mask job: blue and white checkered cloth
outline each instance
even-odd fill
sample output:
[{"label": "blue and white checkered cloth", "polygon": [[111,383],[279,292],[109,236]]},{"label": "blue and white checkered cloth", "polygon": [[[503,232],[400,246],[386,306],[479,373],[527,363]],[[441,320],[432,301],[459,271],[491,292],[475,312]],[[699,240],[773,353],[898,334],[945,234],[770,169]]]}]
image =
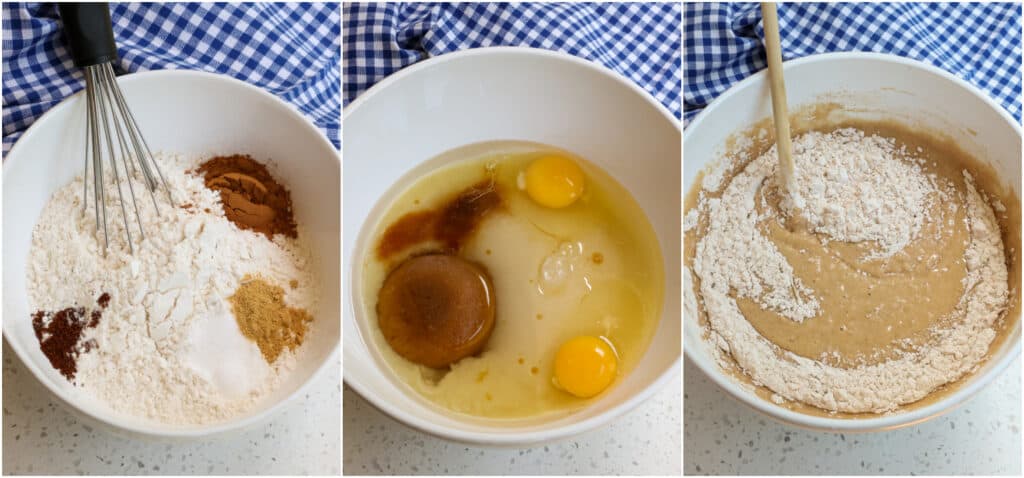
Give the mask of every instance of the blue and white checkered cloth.
[{"label": "blue and white checkered cloth", "polygon": [[404,67],[427,58],[459,50],[489,46],[525,46],[561,51],[599,63],[634,81],[667,107],[678,118],[681,113],[681,6],[674,3],[387,3],[344,3],[343,8],[344,27],[343,32],[344,92],[346,104],[377,82]]},{"label": "blue and white checkered cloth", "polygon": [[[339,146],[340,118],[340,18],[338,4],[284,3],[235,4],[147,3],[143,4],[111,4],[111,16],[120,58],[114,65],[119,73],[163,69],[190,69],[225,74],[262,88],[294,105],[320,128],[335,145]],[[84,87],[83,75],[73,64],[62,34],[57,9],[53,4],[5,3],[2,10],[3,112],[3,149],[5,154],[21,134],[40,116],[63,99]]]},{"label": "blue and white checkered cloth", "polygon": [[[929,63],[954,74],[984,91],[1019,121],[1021,117],[1021,3],[857,3],[785,3],[778,7],[783,61],[818,53],[841,51],[867,51],[891,53]],[[760,9],[757,3],[687,3],[684,9],[684,116],[687,123],[711,101],[739,81],[766,67]]]}]

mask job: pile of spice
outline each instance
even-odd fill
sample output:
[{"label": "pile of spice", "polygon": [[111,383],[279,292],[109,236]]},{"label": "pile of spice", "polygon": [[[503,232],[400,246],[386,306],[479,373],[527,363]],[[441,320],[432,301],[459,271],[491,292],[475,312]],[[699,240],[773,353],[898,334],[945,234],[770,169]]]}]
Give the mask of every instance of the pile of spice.
[{"label": "pile of spice", "polygon": [[302,309],[288,307],[284,301],[284,289],[267,282],[259,276],[246,276],[237,291],[230,299],[234,316],[243,335],[256,343],[267,363],[273,364],[285,349],[293,350],[304,341],[307,324],[313,320],[308,312]]},{"label": "pile of spice", "polygon": [[219,192],[225,216],[240,228],[259,232],[272,239],[274,234],[282,234],[290,238],[297,238],[296,225],[293,218],[291,197],[289,191],[275,180],[264,165],[245,155],[231,155],[211,158],[203,163],[196,171],[203,176],[206,187]]},{"label": "pile of spice", "polygon": [[86,329],[96,327],[102,315],[102,310],[106,308],[109,303],[110,295],[104,292],[97,300],[97,305],[101,308],[88,311],[83,307],[69,307],[56,312],[38,311],[32,315],[32,324],[41,349],[52,365],[56,369],[69,380],[73,380],[77,369],[77,359],[79,354],[87,352],[93,347],[94,341],[82,342],[81,338]]},{"label": "pile of spice", "polygon": [[[157,156],[178,208],[139,200],[139,211],[146,238],[137,245],[134,256],[129,253],[122,221],[109,221],[110,249],[105,253],[95,234],[95,214],[81,214],[83,186],[81,176],[56,192],[44,209],[34,229],[27,269],[29,303],[37,312],[32,318],[43,354],[82,392],[104,402],[116,412],[167,424],[194,425],[223,421],[246,413],[279,386],[295,368],[305,350],[300,345],[315,329],[318,293],[312,253],[302,229],[294,222],[290,195],[267,166],[247,156],[233,155],[209,159],[163,154]],[[115,181],[105,177],[107,208],[121,209]],[[75,305],[93,302],[99,286],[104,292],[95,311]],[[60,270],[74,270],[74,274],[52,274]]]}]

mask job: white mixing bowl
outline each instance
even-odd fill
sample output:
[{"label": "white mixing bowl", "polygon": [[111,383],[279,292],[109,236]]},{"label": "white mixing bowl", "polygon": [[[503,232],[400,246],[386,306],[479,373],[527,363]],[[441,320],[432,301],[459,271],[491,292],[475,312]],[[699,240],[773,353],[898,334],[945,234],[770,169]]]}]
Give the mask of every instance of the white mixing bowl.
[{"label": "white mixing bowl", "polygon": [[250,414],[217,425],[181,427],[159,425],[114,412],[104,403],[83,397],[48,361],[41,351],[31,324],[26,291],[26,263],[34,225],[50,195],[82,172],[86,110],[82,92],[65,100],[36,121],[16,143],[3,163],[3,334],[9,345],[36,377],[62,401],[88,417],[130,433],[155,437],[186,438],[212,435],[266,421],[287,402],[300,398],[303,390],[336,355],[339,338],[339,291],[340,169],[338,153],[320,131],[291,106],[263,90],[228,77],[206,73],[168,70],[131,74],[118,79],[124,95],[152,150],[193,154],[249,154],[258,160],[271,159],[278,165],[279,177],[292,193],[296,222],[307,227],[318,263],[317,274],[324,292],[321,313],[316,319],[316,334],[309,334],[303,346],[310,349],[293,374]]},{"label": "white mixing bowl", "polygon": [[[923,63],[890,55],[871,53],[834,53],[806,57],[785,63],[785,81],[791,111],[824,100],[840,103],[847,110],[858,110],[855,116],[871,119],[892,118],[947,134],[971,155],[992,165],[1014,192],[1020,197],[1022,148],[1020,125],[1001,107],[976,88],[946,72]],[[772,417],[797,425],[818,429],[840,431],[868,431],[889,429],[919,423],[949,411],[976,393],[1002,371],[1021,352],[1020,317],[1007,318],[1016,321],[1008,339],[994,352],[989,360],[956,391],[928,405],[902,413],[862,419],[844,419],[813,416],[792,411],[764,400],[743,388],[719,368],[702,339],[699,325],[693,316],[684,319],[684,349],[688,358],[725,391],[742,402]],[[686,129],[684,137],[684,182],[687,192],[693,187],[697,173],[717,161],[724,150],[727,137],[771,116],[769,86],[765,70],[734,86],[702,111]]]},{"label": "white mixing bowl", "polygon": [[[626,79],[593,63],[568,55],[524,48],[483,48],[439,56],[403,70],[374,86],[346,108],[343,121],[344,217],[345,296],[351,300],[345,308],[343,358],[345,382],[380,409],[407,424],[436,435],[463,442],[500,445],[523,445],[558,439],[594,428],[634,407],[679,373],[680,341],[679,265],[680,261],[680,123],[656,100]],[[360,298],[354,291],[369,231],[379,214],[389,188],[426,160],[457,147],[491,140],[521,140],[543,143],[572,152],[602,167],[629,190],[646,213],[658,236],[666,270],[664,314],[652,343],[638,366],[605,396],[578,413],[546,422],[500,425],[442,411],[419,396],[397,378],[375,352],[367,318],[361,316]]]}]

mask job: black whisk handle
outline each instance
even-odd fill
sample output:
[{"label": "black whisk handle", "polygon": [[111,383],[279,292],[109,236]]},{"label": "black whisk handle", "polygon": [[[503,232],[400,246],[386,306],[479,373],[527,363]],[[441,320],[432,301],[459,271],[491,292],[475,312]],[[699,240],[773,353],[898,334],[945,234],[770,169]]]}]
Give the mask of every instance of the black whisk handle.
[{"label": "black whisk handle", "polygon": [[75,65],[81,67],[116,61],[118,57],[108,3],[60,3],[58,7],[65,34]]}]

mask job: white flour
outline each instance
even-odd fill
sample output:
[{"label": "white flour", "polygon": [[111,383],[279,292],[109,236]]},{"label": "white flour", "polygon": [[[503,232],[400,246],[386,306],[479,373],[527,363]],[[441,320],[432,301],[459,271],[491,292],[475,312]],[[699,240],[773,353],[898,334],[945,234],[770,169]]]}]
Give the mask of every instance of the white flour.
[{"label": "white flour", "polygon": [[[782,202],[782,207],[792,215],[792,206],[797,205],[800,213],[814,232],[822,233],[835,240],[846,242],[874,241],[880,249],[867,255],[866,260],[884,259],[901,250],[916,237],[926,217],[927,205],[937,191],[933,182],[915,162],[907,160],[906,152],[896,148],[893,139],[872,135],[867,137],[861,130],[846,128],[831,133],[809,132],[798,137],[793,143],[794,177],[796,190]],[[773,158],[777,155],[774,147],[766,154]]]},{"label": "white flour", "polygon": [[[227,301],[246,274],[258,274],[283,288],[288,305],[303,308],[316,317],[316,286],[309,249],[303,244],[304,232],[300,226],[298,242],[278,235],[272,243],[262,234],[240,229],[223,216],[219,194],[206,188],[202,179],[184,172],[199,165],[201,159],[167,154],[156,157],[173,193],[177,206],[192,204],[188,209],[168,205],[166,197],[158,197],[159,216],[140,179],[134,183],[146,239],[140,243],[131,201],[125,196],[136,249],[134,256],[129,255],[116,185],[107,174],[106,192],[110,249],[104,259],[102,233],[96,234],[91,181],[88,213],[82,214],[83,179],[79,177],[54,194],[35,226],[27,271],[31,310],[58,310],[74,305],[91,305],[102,292],[110,293],[110,302],[97,328],[87,330],[81,341],[96,340],[96,347],[79,357],[75,382],[83,392],[97,397],[119,412],[168,424],[202,424],[226,420],[250,410],[295,367],[296,355],[287,351],[271,366],[267,365],[255,344],[241,335]],[[288,286],[291,280],[299,281],[296,290]]]},{"label": "white flour", "polygon": [[710,219],[704,238],[697,243],[694,271],[704,283],[726,291],[735,290],[737,295],[758,301],[761,307],[798,322],[815,316],[819,311],[819,303],[813,296],[813,292],[796,277],[792,268],[774,244],[757,230],[757,223],[764,219],[755,212],[755,193],[766,178],[774,175],[775,162],[767,154],[748,164],[745,171],[732,179],[721,198],[706,201],[707,215]]},{"label": "white flour", "polygon": [[[1008,276],[998,224],[990,207],[976,189],[972,177],[965,171],[968,241],[965,260],[964,294],[952,314],[959,319],[949,328],[937,330],[931,345],[880,364],[844,369],[790,353],[764,338],[744,317],[731,294],[758,300],[763,306],[799,322],[818,313],[812,291],[800,283],[779,250],[757,230],[758,217],[754,205],[756,189],[774,176],[776,159],[773,152],[757,158],[727,184],[720,199],[704,199],[699,206],[708,219],[707,230],[698,243],[692,269],[700,280],[700,292],[710,325],[709,341],[733,359],[754,382],[775,392],[772,401],[795,400],[829,410],[848,412],[884,412],[920,399],[942,385],[958,379],[980,363],[995,335],[993,325],[1008,304]],[[919,232],[932,182],[914,165],[897,160],[890,143],[848,131],[835,134],[798,138],[795,144],[801,144],[800,155],[821,171],[830,171],[821,182],[808,177],[797,183],[804,196],[809,222],[834,239],[876,241],[880,258],[897,252]],[[860,176],[875,174],[885,178],[877,182]],[[696,297],[687,297],[688,309],[695,308]],[[882,161],[898,162],[905,166],[881,165]],[[847,182],[869,181],[865,185],[850,186]],[[878,199],[895,202],[891,204],[873,204]]]}]

